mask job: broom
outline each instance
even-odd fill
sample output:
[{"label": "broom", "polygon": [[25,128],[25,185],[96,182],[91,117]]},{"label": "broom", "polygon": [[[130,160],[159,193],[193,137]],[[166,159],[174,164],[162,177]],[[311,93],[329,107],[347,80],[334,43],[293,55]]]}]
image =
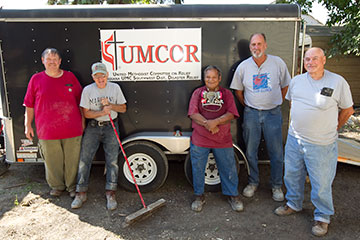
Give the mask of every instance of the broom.
[{"label": "broom", "polygon": [[162,198],[153,203],[149,205],[146,205],[143,198],[135,178],[132,171],[128,160],[124,150],[117,131],[116,129],[113,121],[110,114],[109,113],[109,117],[111,124],[116,136],[123,155],[125,159],[127,165],[130,172],[136,188],[139,196],[141,200],[143,207],[143,208],[127,216],[124,221],[122,225],[123,229],[133,223],[150,216],[153,212],[165,205],[166,201]]}]

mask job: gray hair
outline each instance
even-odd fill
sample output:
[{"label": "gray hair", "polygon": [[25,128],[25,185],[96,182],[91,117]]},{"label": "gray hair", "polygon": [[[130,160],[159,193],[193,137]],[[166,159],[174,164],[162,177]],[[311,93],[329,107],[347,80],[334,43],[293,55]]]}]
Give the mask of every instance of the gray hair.
[{"label": "gray hair", "polygon": [[58,50],[54,48],[47,48],[42,52],[41,56],[42,58],[46,58],[44,57],[49,54],[58,55],[61,60],[61,56]]},{"label": "gray hair", "polygon": [[215,69],[213,70],[216,70],[218,72],[218,76],[221,77],[222,73],[220,69],[221,68],[216,67],[218,66],[212,65],[210,65],[205,68],[203,74],[204,72],[204,76],[205,76],[207,71]]},{"label": "gray hair", "polygon": [[250,36],[249,40],[251,43],[251,39],[254,37],[252,36],[259,35],[263,36],[265,43],[266,41],[266,37],[264,33],[254,33]]}]

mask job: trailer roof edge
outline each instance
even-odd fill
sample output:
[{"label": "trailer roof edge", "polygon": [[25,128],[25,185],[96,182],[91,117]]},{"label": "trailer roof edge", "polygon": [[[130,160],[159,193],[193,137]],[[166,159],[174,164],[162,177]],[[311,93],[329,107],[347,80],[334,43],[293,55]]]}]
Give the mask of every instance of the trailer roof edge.
[{"label": "trailer roof edge", "polygon": [[0,8],[0,19],[38,19],[42,18],[47,19],[85,19],[116,18],[121,19],[138,18],[155,19],[160,18],[164,19],[183,18],[217,18],[300,18],[300,9],[298,5],[294,4],[274,4],[262,5],[239,4],[237,5],[150,5],[142,6],[136,5],[96,6],[49,6],[39,9],[20,9]]}]

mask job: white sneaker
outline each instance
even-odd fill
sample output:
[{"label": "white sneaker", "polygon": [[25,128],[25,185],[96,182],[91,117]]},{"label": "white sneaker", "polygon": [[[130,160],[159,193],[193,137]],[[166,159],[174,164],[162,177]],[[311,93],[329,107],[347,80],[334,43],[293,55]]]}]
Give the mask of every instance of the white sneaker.
[{"label": "white sneaker", "polygon": [[281,188],[272,188],[272,197],[274,201],[278,201],[279,202],[284,201],[284,195]]},{"label": "white sneaker", "polygon": [[249,184],[244,188],[243,193],[244,196],[249,198],[254,196],[254,194],[257,189],[257,185]]}]

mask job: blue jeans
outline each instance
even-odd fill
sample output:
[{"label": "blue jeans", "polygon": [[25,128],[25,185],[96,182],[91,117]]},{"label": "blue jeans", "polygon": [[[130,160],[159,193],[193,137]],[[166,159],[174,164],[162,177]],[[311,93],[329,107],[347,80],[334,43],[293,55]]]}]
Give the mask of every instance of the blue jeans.
[{"label": "blue jeans", "polygon": [[211,150],[214,155],[215,159],[218,170],[219,171],[222,189],[222,194],[230,196],[238,196],[238,177],[236,165],[233,148],[206,148],[197,146],[191,143],[190,146],[190,154],[192,166],[192,170],[194,191],[194,195],[201,195],[204,193],[205,177],[205,169],[208,157]]},{"label": "blue jeans", "polygon": [[250,174],[248,180],[251,185],[259,185],[258,150],[261,138],[261,131],[263,133],[271,165],[271,183],[273,188],[279,188],[282,186],[283,168],[283,153],[282,130],[282,115],[280,106],[270,110],[257,110],[246,106],[244,110],[243,131],[243,135],[246,147],[246,155],[249,165]]},{"label": "blue jeans", "polygon": [[338,151],[337,146],[337,142],[327,145],[320,145],[312,144],[288,135],[287,142],[285,148],[285,175],[284,179],[287,190],[286,198],[288,206],[297,211],[301,211],[304,198],[304,186],[307,170],[311,184],[311,200],[315,208],[314,215],[314,219],[321,222],[330,223],[330,215],[334,215],[334,210],[332,198],[332,185],[336,172]]},{"label": "blue jeans", "polygon": [[[97,151],[99,147],[100,143],[103,143],[103,147],[105,154],[106,176],[106,183],[105,190],[117,190],[118,174],[118,163],[119,145],[117,141],[116,136],[112,127],[110,124],[103,126],[93,125],[89,123],[87,127],[86,127],[84,135],[82,139],[82,143],[80,155],[80,159],[77,178],[76,192],[86,192],[88,189],[89,178],[91,166],[92,162]],[[114,121],[115,126],[118,132],[118,125],[117,121]]]}]

